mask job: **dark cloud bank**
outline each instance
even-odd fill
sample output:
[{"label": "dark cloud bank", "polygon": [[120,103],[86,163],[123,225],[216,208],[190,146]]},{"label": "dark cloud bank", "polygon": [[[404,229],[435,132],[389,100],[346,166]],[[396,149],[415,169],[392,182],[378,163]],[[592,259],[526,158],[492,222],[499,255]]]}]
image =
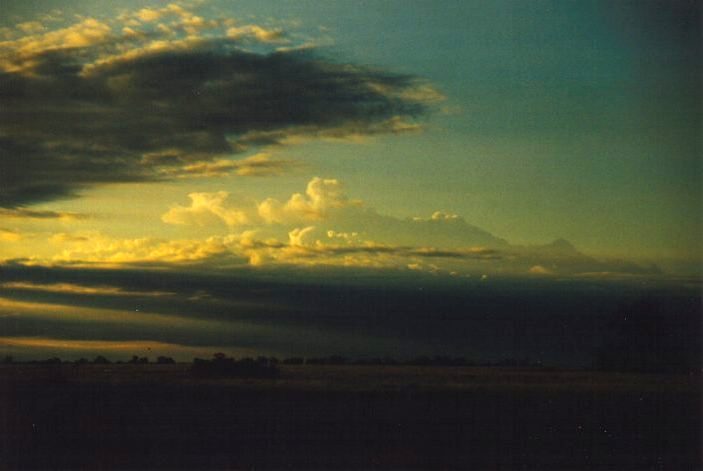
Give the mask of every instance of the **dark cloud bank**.
[{"label": "dark cloud bank", "polygon": [[32,72],[1,72],[0,82],[0,206],[8,208],[73,195],[82,188],[96,184],[160,179],[165,174],[162,169],[234,154],[254,145],[270,144],[295,134],[328,134],[340,137],[350,134],[370,134],[396,131],[397,120],[417,117],[427,110],[426,102],[410,93],[421,84],[417,78],[322,59],[310,51],[246,52],[237,48],[231,39],[203,40],[189,48],[139,54],[86,69],[86,58],[96,54],[90,47],[47,51],[35,56]]},{"label": "dark cloud bank", "polygon": [[[90,308],[123,310],[140,316],[169,315],[176,319],[209,321],[212,326],[200,328],[172,321],[164,325],[134,325],[116,320],[63,319],[59,316],[30,316],[15,313],[3,306],[0,327],[3,336],[18,337],[32,336],[74,340],[141,340],[229,350],[245,349],[282,356],[311,356],[340,354],[352,357],[387,356],[405,359],[421,355],[459,355],[478,361],[498,361],[504,359],[527,359],[560,366],[591,366],[604,346],[632,336],[632,341],[641,343],[633,353],[672,347],[672,351],[697,352],[700,339],[700,291],[669,281],[647,282],[641,279],[627,281],[527,279],[460,280],[381,270],[245,269],[220,273],[188,271],[116,270],[29,267],[7,263],[1,267],[0,297],[8,300]],[[97,287],[120,287],[130,295],[63,293],[41,287],[58,283]],[[33,283],[36,289],[23,289],[17,282]],[[149,292],[173,293],[169,295],[149,296]]]}]

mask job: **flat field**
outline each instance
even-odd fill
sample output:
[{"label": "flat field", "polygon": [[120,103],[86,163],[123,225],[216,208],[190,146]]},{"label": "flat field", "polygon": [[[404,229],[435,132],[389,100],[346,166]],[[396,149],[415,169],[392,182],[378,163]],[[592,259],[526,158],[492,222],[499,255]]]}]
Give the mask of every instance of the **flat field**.
[{"label": "flat field", "polygon": [[39,365],[19,364],[0,366],[0,466],[11,469],[455,469],[654,470],[701,469],[701,393],[699,376],[653,375],[520,368],[282,365],[278,379],[198,379],[189,374],[189,364],[159,365]]}]

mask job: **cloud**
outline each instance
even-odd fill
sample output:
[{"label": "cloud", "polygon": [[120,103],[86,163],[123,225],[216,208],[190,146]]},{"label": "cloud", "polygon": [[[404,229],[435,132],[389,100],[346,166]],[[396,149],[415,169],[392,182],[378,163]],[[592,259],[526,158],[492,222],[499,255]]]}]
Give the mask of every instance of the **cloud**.
[{"label": "cloud", "polygon": [[118,286],[89,286],[70,283],[50,283],[18,282],[5,282],[0,284],[0,288],[8,290],[15,290],[68,294],[81,295],[122,296],[167,296],[174,295],[174,293],[159,291],[136,291],[126,290]]},{"label": "cloud", "polygon": [[162,221],[170,224],[193,225],[203,226],[221,222],[229,226],[234,226],[247,224],[251,221],[244,211],[233,209],[226,209],[223,205],[229,194],[221,190],[220,192],[212,193],[201,192],[197,193],[191,193],[187,196],[192,200],[190,206],[184,206],[178,205],[174,206],[161,217]]},{"label": "cloud", "polygon": [[147,354],[153,359],[158,356],[167,355],[176,355],[182,358],[187,358],[208,356],[212,352],[213,348],[208,349],[151,340],[87,340],[44,337],[0,337],[0,346],[6,351],[12,351],[23,357],[38,355],[44,355],[41,359],[57,354],[66,359],[65,354],[70,357],[74,354],[92,356],[97,354],[106,355],[113,360],[123,357],[128,358],[136,353]]},{"label": "cloud", "polygon": [[[91,18],[86,18],[73,25],[39,34],[28,34],[17,39],[0,42],[0,69],[11,74],[17,73],[34,75],[40,73],[47,57],[53,54],[97,46],[107,41],[111,34],[111,28],[107,23]],[[36,22],[26,22],[17,26],[25,33],[37,33],[44,30],[38,27]]]},{"label": "cloud", "polygon": [[139,19],[144,22],[150,22],[155,21],[161,18],[166,12],[165,10],[161,9],[144,8],[140,10],[134,15]]},{"label": "cloud", "polygon": [[[268,198],[252,206],[243,208],[225,205],[230,193],[224,191],[192,193],[187,196],[192,200],[189,206],[175,205],[162,215],[162,221],[169,224],[204,226],[223,223],[228,226],[236,226],[258,224],[294,224],[302,222],[323,220],[333,211],[362,205],[361,201],[349,199],[345,193],[342,184],[338,180],[313,177],[307,185],[305,193],[294,193],[285,203],[273,198]],[[236,164],[239,170],[250,172],[260,172],[269,168],[270,160],[256,156]]]},{"label": "cloud", "polygon": [[325,218],[330,211],[351,206],[360,206],[361,202],[357,200],[350,200],[344,192],[342,184],[336,179],[326,179],[315,177],[308,183],[305,194],[295,193],[284,203],[270,197],[258,205],[258,214],[266,223],[283,223],[292,221],[319,220]]},{"label": "cloud", "polygon": [[[25,25],[26,35],[0,42],[0,191],[0,207],[11,208],[76,195],[85,187],[120,182],[148,182],[188,176],[231,174],[242,176],[272,175],[287,170],[287,163],[263,156],[241,160],[231,159],[235,155],[262,146],[293,143],[307,139],[352,139],[384,133],[402,133],[419,129],[418,119],[428,112],[440,95],[427,82],[415,77],[316,56],[314,49],[277,51],[269,44],[283,40],[285,31],[256,25],[236,26],[220,20],[206,20],[176,4],[159,8],[146,8],[113,20],[86,18],[64,28],[43,30]],[[242,49],[244,39],[261,47]]]},{"label": "cloud", "polygon": [[[236,160],[228,159],[206,160],[186,164],[181,167],[169,167],[163,170],[164,174],[170,177],[174,176],[183,177],[214,177],[230,175],[253,177],[278,176],[298,166],[297,162],[272,158],[270,154],[262,152],[243,159]],[[150,155],[149,159],[156,160],[174,155],[173,154]]]},{"label": "cloud", "polygon": [[257,25],[244,25],[246,26],[230,27],[226,32],[227,37],[234,39],[253,38],[260,42],[269,43],[283,43],[288,42],[284,35],[284,32],[280,29],[267,29]]},{"label": "cloud", "polygon": [[51,235],[48,239],[50,243],[55,244],[60,244],[74,242],[85,242],[90,240],[90,236],[64,233],[57,233]]},{"label": "cloud", "polygon": [[[23,360],[36,351],[34,358],[106,355],[112,360],[125,359],[134,354],[153,357],[158,354],[181,355],[183,361],[215,352],[249,348],[252,352],[245,355],[310,356],[341,354],[349,357],[390,355],[397,358],[440,354],[495,361],[501,353],[515,348],[514,329],[517,321],[523,334],[517,355],[565,361],[564,352],[575,353],[583,366],[590,364],[602,336],[607,334],[610,316],[616,320],[623,304],[642,294],[665,305],[692,325],[699,325],[700,293],[698,285],[683,289],[669,282],[648,284],[595,279],[552,282],[531,277],[519,280],[497,276],[445,277],[433,274],[427,259],[409,263],[413,267],[396,270],[345,268],[317,270],[313,267],[241,267],[225,271],[194,269],[178,266],[167,269],[23,266],[18,264],[0,264],[3,281],[46,287],[67,285],[98,289],[109,287],[124,292],[171,292],[176,294],[160,296],[130,296],[95,293],[25,292],[0,286],[0,349]],[[593,304],[601,306],[602,321],[594,332]],[[564,325],[574,336],[563,339]],[[207,351],[179,350],[180,345]]]},{"label": "cloud", "polygon": [[19,241],[24,237],[20,233],[14,230],[10,229],[0,228],[0,241],[7,242],[15,242]]},{"label": "cloud", "polygon": [[21,23],[17,25],[17,28],[26,34],[37,34],[43,32],[46,28],[41,22],[37,21],[31,21],[27,22]]},{"label": "cloud", "polygon": [[91,231],[71,234],[63,233],[53,235],[48,239],[56,249],[55,255],[47,257],[35,257],[28,259],[26,263],[37,264],[61,265],[66,264],[98,264],[106,266],[114,266],[134,264],[188,264],[214,259],[218,256],[233,260],[237,257],[229,251],[227,238],[213,236],[203,239],[188,239],[168,240],[150,237],[134,238],[118,238],[109,236],[99,232]]},{"label": "cloud", "polygon": [[435,211],[429,218],[415,217],[414,216],[413,221],[419,222],[436,221],[444,221],[446,222],[459,221],[462,219],[458,215],[454,214],[448,214],[441,211]]},{"label": "cloud", "polygon": [[[401,219],[380,214],[357,199],[350,198],[338,179],[315,177],[308,182],[305,193],[295,193],[285,200],[270,198],[244,206],[227,205],[228,192],[190,194],[191,206],[174,205],[161,219],[166,223],[205,226],[246,227],[244,232],[212,239],[206,246],[211,246],[213,240],[218,240],[222,250],[218,252],[205,251],[200,253],[232,263],[231,256],[237,260],[246,259],[250,264],[259,266],[267,264],[317,265],[423,269],[435,273],[457,274],[487,273],[508,276],[542,275],[569,276],[592,272],[611,272],[650,275],[660,273],[657,267],[645,267],[625,261],[595,259],[582,253],[566,240],[558,239],[546,245],[517,246],[467,222],[459,215],[443,211],[434,211],[430,216]],[[192,254],[185,258],[181,252],[181,259],[195,262]],[[199,243],[193,241],[190,250]]]},{"label": "cloud", "polygon": [[528,271],[528,273],[535,275],[548,275],[553,274],[553,272],[547,268],[541,265],[533,265]]},{"label": "cloud", "polygon": [[60,212],[44,210],[36,210],[25,208],[15,208],[9,209],[0,207],[0,216],[7,218],[38,219],[50,219],[73,220],[83,219],[87,217],[86,215],[68,212]]},{"label": "cloud", "polygon": [[305,228],[297,228],[292,230],[289,234],[289,246],[294,247],[303,247],[307,245],[305,241],[306,237],[314,231],[315,227],[313,226],[309,226]]},{"label": "cloud", "polygon": [[[446,249],[424,246],[403,246],[383,244],[368,240],[346,240],[341,244],[334,238],[331,244],[326,234],[320,233],[315,226],[294,227],[287,234],[287,241],[282,241],[274,237],[262,237],[252,230],[201,239],[163,240],[153,238],[125,239],[114,238],[98,233],[89,235],[52,237],[52,242],[59,246],[60,251],[49,260],[32,260],[40,264],[120,266],[161,265],[197,265],[218,269],[249,265],[328,266],[401,268],[420,260],[431,260],[435,263],[451,262],[451,264],[469,262],[491,263],[502,259],[505,255],[498,250],[478,247],[470,247],[458,249]],[[200,217],[186,213],[188,217]]]}]

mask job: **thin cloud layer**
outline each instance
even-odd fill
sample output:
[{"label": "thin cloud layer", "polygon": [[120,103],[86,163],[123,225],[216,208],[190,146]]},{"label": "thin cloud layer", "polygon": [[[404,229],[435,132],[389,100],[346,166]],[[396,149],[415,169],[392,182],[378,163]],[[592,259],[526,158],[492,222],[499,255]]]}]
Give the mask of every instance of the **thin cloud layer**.
[{"label": "thin cloud layer", "polygon": [[86,17],[75,24],[51,30],[44,24],[20,24],[11,39],[0,42],[0,207],[10,208],[74,195],[87,186],[117,182],[156,181],[190,175],[216,175],[229,172],[245,177],[280,172],[284,165],[266,158],[230,164],[228,158],[257,146],[321,137],[343,138],[417,129],[416,118],[426,113],[431,103],[442,97],[425,82],[415,77],[324,59],[311,49],[299,50],[293,47],[277,50],[274,45],[288,41],[284,31],[255,25],[242,25],[231,19],[206,20],[176,4],[159,9],[143,9],[110,21]]},{"label": "thin cloud layer", "polygon": [[61,212],[45,210],[35,210],[23,207],[11,208],[13,209],[0,207],[0,217],[4,218],[23,219],[43,219],[74,220],[86,218],[86,215],[68,212]]}]

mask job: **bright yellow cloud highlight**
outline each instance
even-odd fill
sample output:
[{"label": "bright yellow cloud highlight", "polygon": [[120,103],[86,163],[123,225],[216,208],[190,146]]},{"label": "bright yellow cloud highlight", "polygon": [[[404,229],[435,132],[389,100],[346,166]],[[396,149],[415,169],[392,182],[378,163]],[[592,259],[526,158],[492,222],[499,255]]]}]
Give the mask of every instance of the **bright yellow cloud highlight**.
[{"label": "bright yellow cloud highlight", "polygon": [[315,177],[308,183],[305,194],[297,193],[293,194],[288,201],[282,203],[275,199],[271,198],[266,199],[258,205],[258,215],[267,223],[280,223],[323,219],[330,210],[351,206],[361,206],[361,201],[351,200],[344,193],[342,184],[337,179],[323,179],[319,177]]},{"label": "bright yellow cloud highlight", "polygon": [[249,38],[253,38],[261,42],[268,43],[279,43],[286,42],[283,31],[280,29],[269,29],[256,25],[247,25],[238,27],[234,26],[227,29],[226,34],[229,38],[236,39]]},{"label": "bright yellow cloud highlight", "polygon": [[187,196],[192,200],[190,206],[175,205],[161,217],[162,221],[169,224],[192,225],[204,226],[216,223],[223,223],[229,226],[234,226],[247,224],[251,221],[244,211],[233,209],[225,209],[224,202],[230,193],[223,191],[212,193],[207,193],[203,192],[195,193],[191,193]]},{"label": "bright yellow cloud highlight", "polygon": [[6,282],[0,284],[0,288],[9,289],[73,294],[86,295],[134,296],[165,296],[174,295],[175,293],[160,291],[133,291],[125,290],[119,287],[107,286],[88,286],[69,283],[58,283],[44,284],[24,282]]},{"label": "bright yellow cloud highlight", "polygon": [[18,301],[0,296],[0,316],[20,316],[24,318],[48,319],[97,323],[122,323],[126,325],[143,326],[177,326],[181,328],[202,329],[215,330],[221,327],[220,323],[213,321],[172,316],[147,312],[96,308],[71,305]]},{"label": "bright yellow cloud highlight", "polygon": [[68,27],[39,34],[33,34],[13,40],[0,42],[0,68],[7,72],[28,72],[35,64],[34,57],[46,52],[60,50],[76,48],[83,48],[105,42],[111,35],[111,28],[108,24],[92,18],[86,18],[80,22]]},{"label": "bright yellow cloud highlight", "polygon": [[4,229],[0,229],[0,241],[7,242],[17,242],[21,240],[23,236],[19,232],[12,230]]}]

